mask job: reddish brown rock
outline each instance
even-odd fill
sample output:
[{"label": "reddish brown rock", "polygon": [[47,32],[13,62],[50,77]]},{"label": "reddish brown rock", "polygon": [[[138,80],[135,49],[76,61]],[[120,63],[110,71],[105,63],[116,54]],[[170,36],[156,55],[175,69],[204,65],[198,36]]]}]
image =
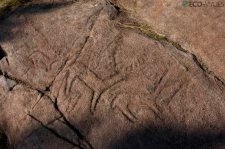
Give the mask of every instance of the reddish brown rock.
[{"label": "reddish brown rock", "polygon": [[[119,18],[117,10],[112,5],[95,1],[86,2],[78,2],[70,5],[53,8],[45,12],[42,7],[31,7],[25,8],[13,14],[2,23],[4,31],[1,35],[1,47],[7,54],[0,62],[1,70],[4,74],[0,76],[0,87],[1,91],[0,98],[0,124],[5,131],[12,145],[16,148],[36,148],[47,149],[51,148],[70,149],[80,148],[85,149],[105,149],[188,148],[223,148],[225,139],[224,128],[225,121],[224,84],[216,78],[202,70],[194,60],[193,55],[180,51],[167,41],[156,41],[136,30],[117,27],[114,22]],[[14,25],[7,25],[10,21]],[[19,20],[24,22],[20,25]]]},{"label": "reddish brown rock", "polygon": [[[41,125],[37,123],[37,122],[30,117],[28,115],[35,103],[36,99],[38,95],[38,92],[34,90],[31,90],[21,85],[17,85],[3,97],[2,95],[1,97],[1,101],[0,108],[1,106],[0,115],[1,119],[0,124],[5,131],[7,136],[9,137],[9,141],[14,145],[16,145],[22,141],[27,137]],[[5,94],[4,92],[4,88],[7,87],[3,84],[1,84],[1,91],[3,91],[3,95]],[[0,78],[3,79],[3,77]]]},{"label": "reddish brown rock", "polygon": [[[90,4],[85,3],[81,5],[88,8],[83,10],[77,5],[72,5],[67,7],[59,6],[54,9],[54,4],[49,12],[45,7],[41,7],[38,5],[28,7],[19,14],[15,14],[1,24],[1,35],[0,33],[1,46],[5,51],[8,59],[4,58],[1,61],[1,70],[9,76],[24,82],[35,88],[43,91],[50,86],[55,77],[70,58],[75,55],[79,55],[80,50],[83,46],[98,15],[103,8],[101,5],[97,6],[98,4],[94,2]],[[76,23],[78,19],[80,23]],[[38,13],[35,15],[31,14]]]},{"label": "reddish brown rock", "polygon": [[[225,44],[225,20],[223,16],[225,12],[225,3],[221,1],[211,0],[213,1],[189,1],[189,7],[185,7],[182,5],[184,1],[182,0],[177,1],[169,0],[166,1],[162,0],[120,0],[109,0],[125,10],[129,15],[133,19],[148,25],[151,29],[163,35],[165,35],[171,40],[179,43],[182,47],[191,52],[195,54],[199,59],[204,67],[208,68],[208,71],[212,71],[219,77],[225,81],[225,73],[224,60],[225,54],[224,50]],[[198,2],[201,7],[196,7]]]}]

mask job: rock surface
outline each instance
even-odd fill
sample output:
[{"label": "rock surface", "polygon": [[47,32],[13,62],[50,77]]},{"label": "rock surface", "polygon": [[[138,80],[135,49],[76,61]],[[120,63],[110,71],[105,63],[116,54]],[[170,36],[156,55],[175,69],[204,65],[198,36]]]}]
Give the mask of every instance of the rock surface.
[{"label": "rock surface", "polygon": [[[190,6],[186,7],[182,5],[185,0],[179,0],[177,1],[171,0],[108,0],[125,9],[129,13],[130,17],[141,22],[146,24],[158,33],[165,35],[171,40],[175,42],[179,42],[182,47],[196,55],[204,66],[210,71],[214,72],[217,76],[224,80],[225,80],[225,59],[224,61],[225,54],[224,50],[225,44],[225,19],[223,15],[225,12],[225,3],[222,1],[213,0],[209,1],[188,1]],[[199,3],[192,3],[197,2]]]},{"label": "rock surface", "polygon": [[135,149],[198,148],[223,148],[225,139],[225,118],[224,85],[219,79],[208,74],[198,66],[193,55],[180,51],[167,41],[155,41],[137,30],[122,28],[115,24],[120,18],[116,9],[110,4],[104,1],[78,1],[70,5],[56,4],[46,8],[46,5],[32,5],[18,10],[1,23],[0,44],[6,55],[0,61],[0,69],[2,73],[0,77],[0,124],[6,133],[11,144],[17,149],[30,149],[34,148],[49,149]]}]

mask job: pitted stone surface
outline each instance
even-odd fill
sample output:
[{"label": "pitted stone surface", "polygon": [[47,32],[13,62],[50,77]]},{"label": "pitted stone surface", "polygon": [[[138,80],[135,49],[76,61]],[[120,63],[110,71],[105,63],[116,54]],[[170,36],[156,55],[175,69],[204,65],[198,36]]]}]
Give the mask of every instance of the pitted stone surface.
[{"label": "pitted stone surface", "polygon": [[53,8],[46,12],[41,8],[25,8],[7,18],[0,26],[4,29],[1,35],[1,47],[8,54],[0,61],[1,69],[3,73],[0,77],[0,124],[5,131],[11,143],[15,148],[68,149],[120,149],[197,148],[224,148],[224,133],[225,115],[224,88],[223,84],[205,72],[195,63],[191,54],[183,53],[166,41],[156,41],[135,30],[121,28],[115,25],[115,21],[119,18],[117,10],[110,4],[97,1],[80,2],[71,5]]}]

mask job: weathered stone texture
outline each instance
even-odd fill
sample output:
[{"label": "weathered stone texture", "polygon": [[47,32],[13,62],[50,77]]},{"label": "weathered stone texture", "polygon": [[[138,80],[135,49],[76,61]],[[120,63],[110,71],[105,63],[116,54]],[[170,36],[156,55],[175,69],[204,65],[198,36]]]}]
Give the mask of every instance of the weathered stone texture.
[{"label": "weathered stone texture", "polygon": [[[224,59],[225,55],[224,49],[225,45],[225,19],[223,15],[225,12],[225,3],[222,1],[213,0],[209,1],[189,1],[189,7],[185,7],[181,4],[185,1],[181,0],[176,1],[170,0],[116,0],[109,0],[124,9],[129,15],[133,19],[148,25],[150,28],[158,33],[165,35],[171,40],[179,43],[182,47],[196,55],[204,66],[210,71],[214,72],[217,76],[224,80],[225,80],[225,63]],[[193,2],[199,2],[206,5],[199,7],[193,7],[198,4],[196,3],[193,6]]]},{"label": "weathered stone texture", "polygon": [[[225,108],[223,83],[216,78],[208,74],[199,67],[194,60],[193,55],[180,51],[167,41],[156,41],[135,30],[118,27],[115,23],[119,17],[116,9],[108,3],[94,1],[80,2],[71,5],[48,8],[37,7],[27,7],[13,14],[0,25],[3,30],[0,34],[1,40],[0,45],[7,54],[0,62],[0,68],[3,73],[0,77],[0,123],[15,148],[67,149],[85,148],[96,149],[120,149],[172,148],[211,148],[224,147],[224,118]],[[156,8],[152,12],[161,10]]]}]

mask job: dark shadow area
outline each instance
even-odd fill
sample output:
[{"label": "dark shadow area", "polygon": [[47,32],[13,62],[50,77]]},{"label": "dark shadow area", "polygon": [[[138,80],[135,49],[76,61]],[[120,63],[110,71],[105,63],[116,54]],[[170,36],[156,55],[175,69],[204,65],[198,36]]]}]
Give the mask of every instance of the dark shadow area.
[{"label": "dark shadow area", "polygon": [[7,15],[2,18],[0,18],[0,42],[6,40],[15,39],[13,38],[18,38],[22,35],[12,36],[14,37],[10,36],[10,31],[14,29],[16,27],[20,25],[26,25],[27,22],[28,24],[27,20],[23,21],[19,21],[15,20],[15,17],[22,15],[31,14],[47,13],[48,12],[53,11],[72,4],[76,2],[73,1],[65,2],[61,1],[63,2],[51,3],[53,2],[46,3],[42,3],[36,4],[32,3],[26,6],[18,8],[11,12]]},{"label": "dark shadow area", "polygon": [[[129,134],[126,134],[123,139],[120,139],[120,140],[104,149],[208,149],[225,148],[225,134],[223,133],[198,133],[188,134],[184,132],[174,131],[168,128],[169,129],[163,128],[150,128],[140,131],[133,132]],[[62,136],[55,131],[55,129],[46,129],[43,127],[36,130],[26,139],[26,143],[30,141],[37,145],[41,145],[36,142],[32,142],[36,140],[29,138],[35,131],[39,131],[40,129],[44,129],[44,130],[52,133],[55,137],[63,140],[72,145],[71,141],[67,141],[72,139],[66,139],[65,140],[66,136]],[[42,138],[38,138],[36,139],[40,140],[58,144],[53,140],[43,140],[42,135],[42,133],[38,136]],[[101,149],[94,146],[100,146],[102,145],[98,145],[92,144],[90,137],[89,140],[92,147],[90,148],[95,149]],[[110,136],[109,134],[108,138],[111,142],[111,138],[117,138],[117,136]],[[86,147],[81,147],[81,149],[86,149]],[[82,127],[86,124],[81,124]],[[71,127],[75,128],[74,126]],[[82,137],[86,138],[85,136]]]},{"label": "dark shadow area", "polygon": [[0,126],[0,149],[7,149],[8,147],[7,148],[8,142],[8,141],[7,137],[1,128]]},{"label": "dark shadow area", "polygon": [[[0,11],[0,19],[1,19],[10,14],[14,8],[17,8],[30,1],[31,0],[8,0],[10,1],[6,1],[2,6],[1,4]],[[1,3],[3,3],[2,0]]]},{"label": "dark shadow area", "polygon": [[0,47],[0,61],[3,57],[7,56],[6,52],[3,50],[1,46]]},{"label": "dark shadow area", "polygon": [[[109,149],[207,149],[212,149],[220,147],[225,144],[225,134],[221,133],[211,134],[213,133],[198,133],[188,134],[184,132],[176,132],[169,129],[164,129],[151,128],[141,131],[135,132],[124,137],[124,139],[120,140],[112,146],[109,147]],[[221,147],[225,149],[225,146]]]},{"label": "dark shadow area", "polygon": [[27,7],[21,8],[22,9],[18,12],[21,14],[27,14],[27,13],[29,14],[44,13],[51,11],[53,10],[51,9],[56,9],[61,7],[70,5],[74,3],[73,1],[67,2],[67,1],[65,2],[60,2],[54,3],[50,2],[48,3],[32,4],[25,6]]}]

